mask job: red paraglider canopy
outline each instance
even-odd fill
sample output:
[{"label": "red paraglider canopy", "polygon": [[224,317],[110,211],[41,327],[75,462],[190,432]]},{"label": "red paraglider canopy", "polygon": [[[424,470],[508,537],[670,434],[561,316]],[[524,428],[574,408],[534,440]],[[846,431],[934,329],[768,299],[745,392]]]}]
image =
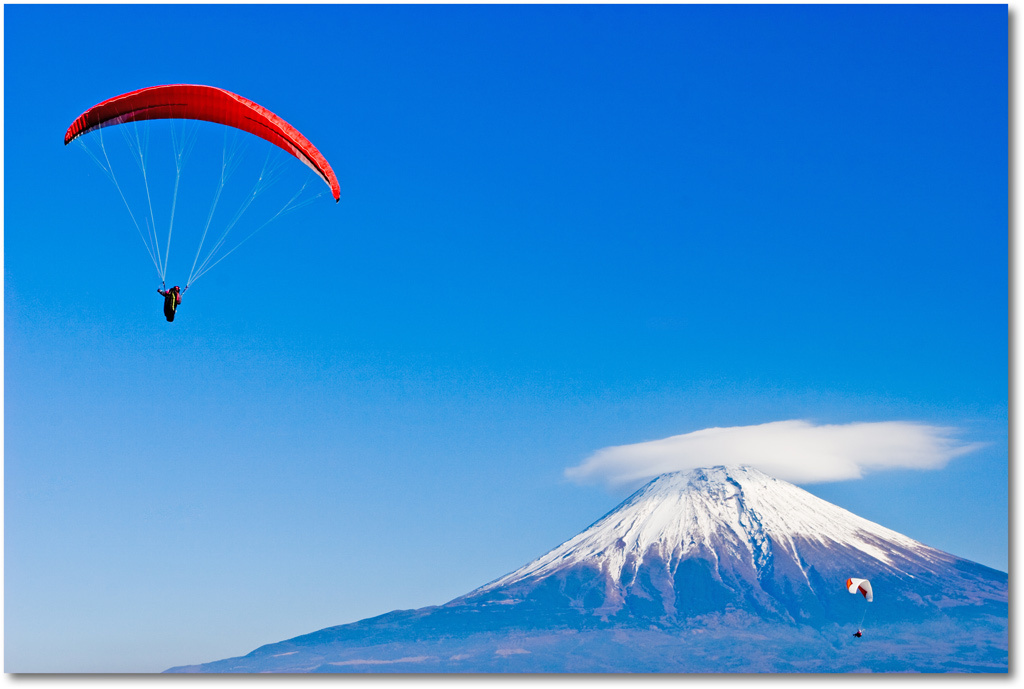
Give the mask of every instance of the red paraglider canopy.
[{"label": "red paraglider canopy", "polygon": [[177,84],[150,87],[113,97],[94,106],[78,117],[65,133],[65,145],[82,135],[101,127],[142,120],[165,119],[188,119],[208,121],[233,127],[256,135],[288,152],[313,169],[330,187],[336,202],[340,200],[340,185],[329,163],[310,141],[279,116],[246,98],[220,88],[198,85]]}]

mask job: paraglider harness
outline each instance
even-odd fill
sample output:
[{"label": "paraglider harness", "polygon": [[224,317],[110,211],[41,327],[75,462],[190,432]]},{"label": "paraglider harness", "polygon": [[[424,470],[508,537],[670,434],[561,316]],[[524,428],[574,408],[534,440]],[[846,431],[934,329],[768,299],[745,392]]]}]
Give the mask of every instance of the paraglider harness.
[{"label": "paraglider harness", "polygon": [[[173,322],[177,306],[181,304],[183,292],[189,288],[187,284],[184,290],[178,289],[176,285],[169,290],[158,288],[158,293],[165,297],[164,312],[166,318],[168,322]],[[165,283],[162,283],[165,288]]]}]

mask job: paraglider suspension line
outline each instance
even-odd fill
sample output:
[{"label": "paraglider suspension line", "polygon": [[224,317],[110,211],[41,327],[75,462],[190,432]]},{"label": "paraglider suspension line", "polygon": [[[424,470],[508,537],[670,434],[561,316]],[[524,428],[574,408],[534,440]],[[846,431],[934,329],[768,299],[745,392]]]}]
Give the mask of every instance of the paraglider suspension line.
[{"label": "paraglider suspension line", "polygon": [[240,247],[257,233],[278,218],[283,215],[298,208],[305,206],[321,196],[323,192],[319,193],[315,196],[300,203],[295,204],[296,199],[300,196],[309,184],[309,179],[300,188],[298,192],[273,216],[255,229],[237,244],[212,263],[205,265],[191,282],[210,270]]},{"label": "paraglider suspension line", "polygon": [[169,227],[164,260],[164,274],[168,263],[170,246],[173,230],[176,206],[182,170],[197,137],[197,126],[190,131],[186,130],[184,126],[179,138],[172,124],[171,129],[172,144],[175,162],[176,174],[171,207]]},{"label": "paraglider suspension line", "polygon": [[[149,212],[149,218],[146,222],[148,237],[161,279],[165,277],[166,270],[160,260],[159,238],[156,233],[156,223],[153,211],[146,168],[145,155],[148,145],[148,130],[145,138],[140,136],[137,121],[132,121],[132,127],[125,126],[119,129],[123,137],[135,163],[139,170],[144,184]],[[134,133],[134,140],[131,134]]]},{"label": "paraglider suspension line", "polygon": [[105,172],[114,184],[126,208],[139,235],[143,242],[148,254],[156,269],[159,277],[163,280],[165,276],[161,273],[159,262],[151,244],[146,238],[141,229],[126,197],[113,171],[113,167],[110,162],[103,137],[103,127],[98,130],[98,136],[106,165],[105,167],[88,147],[81,138],[82,146]]},{"label": "paraglider suspension line", "polygon": [[[225,131],[224,142],[224,147],[222,151],[222,166],[220,183],[214,197],[207,220],[202,233],[187,283],[192,284],[198,276],[196,266],[199,260],[210,226],[223,191],[228,180],[238,165],[236,158],[240,148],[237,137],[233,139],[230,149],[228,143],[228,135]],[[198,272],[203,272],[201,264]]]},{"label": "paraglider suspension line", "polygon": [[[267,156],[259,176],[250,193],[198,268],[194,264],[187,283],[192,284],[236,250],[262,229],[285,213],[303,206],[319,197],[322,193],[300,203],[294,203],[304,191],[310,182],[308,178],[294,195],[271,218],[260,225],[230,249],[214,260],[215,256],[223,247],[231,230],[236,226],[255,199],[279,178],[282,165],[280,158],[273,158],[274,151],[270,151]],[[209,218],[200,243],[200,251],[209,226]],[[210,219],[212,219],[213,209],[211,209]],[[217,196],[219,200],[220,189]]]}]

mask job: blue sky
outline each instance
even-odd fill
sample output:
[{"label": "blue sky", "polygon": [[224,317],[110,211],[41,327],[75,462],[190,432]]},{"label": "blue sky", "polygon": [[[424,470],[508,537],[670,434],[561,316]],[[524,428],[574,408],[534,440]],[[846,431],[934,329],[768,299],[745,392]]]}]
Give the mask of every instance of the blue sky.
[{"label": "blue sky", "polygon": [[[152,671],[246,653],[261,644],[397,609],[441,603],[511,571],[577,533],[625,497],[624,489],[570,482],[564,472],[602,449],[704,430],[799,419],[822,425],[900,421],[955,429],[962,442],[985,444],[938,469],[874,471],[859,479],[806,485],[816,495],[926,543],[1005,571],[1008,567],[1007,23],[1005,6],[667,7],[26,6],[4,7],[5,671]],[[277,112],[315,143],[339,175],[341,203],[325,198],[267,227],[189,291],[173,325],[163,321],[154,270],[111,183],[79,147],[62,145],[63,132],[84,109],[112,95],[163,82],[211,84],[241,94]]]}]

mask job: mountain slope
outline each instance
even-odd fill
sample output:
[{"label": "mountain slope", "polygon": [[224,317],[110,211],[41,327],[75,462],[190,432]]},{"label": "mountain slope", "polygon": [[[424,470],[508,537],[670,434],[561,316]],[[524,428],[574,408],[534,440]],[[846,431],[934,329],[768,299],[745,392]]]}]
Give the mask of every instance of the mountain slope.
[{"label": "mountain slope", "polygon": [[[929,547],[833,505],[794,486],[747,467],[716,467],[659,476],[580,534],[527,565],[442,606],[395,612],[263,647],[244,657],[170,670],[176,672],[664,672],[1007,671],[1007,575]],[[875,593],[874,603],[848,593],[843,583],[851,576],[871,579]],[[852,631],[863,624],[865,637],[854,640]]]}]

